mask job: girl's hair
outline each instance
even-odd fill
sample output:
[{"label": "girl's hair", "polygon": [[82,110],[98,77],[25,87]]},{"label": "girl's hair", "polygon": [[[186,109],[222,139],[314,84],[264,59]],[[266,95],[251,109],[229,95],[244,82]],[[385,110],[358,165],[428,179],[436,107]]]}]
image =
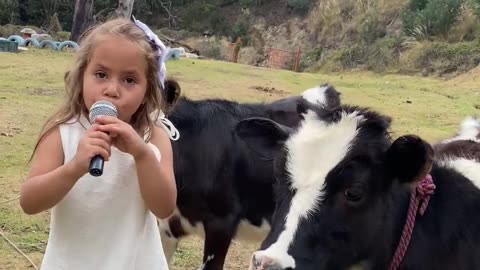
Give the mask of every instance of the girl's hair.
[{"label": "girl's hair", "polygon": [[[77,117],[77,121],[82,114],[87,115],[89,108],[85,107],[82,91],[83,91],[83,79],[86,68],[90,61],[95,48],[98,43],[103,41],[99,38],[105,35],[111,35],[127,39],[136,44],[144,54],[147,65],[147,88],[145,98],[145,103],[141,105],[132,117],[130,125],[141,134],[147,134],[148,130],[152,130],[161,110],[166,111],[168,104],[163,104],[161,85],[158,80],[158,75],[159,66],[157,61],[159,57],[144,32],[132,22],[124,18],[115,18],[99,25],[93,26],[82,34],[73,67],[64,75],[66,97],[63,104],[46,122],[41,132],[32,154],[31,160],[41,140],[49,133],[62,124],[73,118]],[[173,84],[165,82],[166,88]]]}]

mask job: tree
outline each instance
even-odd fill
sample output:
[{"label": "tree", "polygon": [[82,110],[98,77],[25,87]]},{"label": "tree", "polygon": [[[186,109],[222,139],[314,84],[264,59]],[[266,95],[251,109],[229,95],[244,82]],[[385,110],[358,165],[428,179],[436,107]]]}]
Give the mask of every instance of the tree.
[{"label": "tree", "polygon": [[119,17],[121,17],[130,18],[132,14],[134,2],[134,0],[119,0],[118,7],[115,12],[115,15]]},{"label": "tree", "polygon": [[168,19],[169,27],[170,28],[174,27],[175,29],[177,27],[177,23],[178,17],[172,14],[171,9],[172,11],[172,1],[168,1],[164,2],[163,1],[159,1],[159,2],[161,6],[168,15]]},{"label": "tree", "polygon": [[19,0],[18,3],[18,11],[19,23],[25,25],[29,23],[29,16],[28,12],[29,6],[29,1],[27,0]]},{"label": "tree", "polygon": [[92,10],[93,4],[93,0],[76,0],[75,8],[74,12],[72,29],[70,39],[77,42],[80,36],[87,28],[93,21],[92,16],[93,18]]}]

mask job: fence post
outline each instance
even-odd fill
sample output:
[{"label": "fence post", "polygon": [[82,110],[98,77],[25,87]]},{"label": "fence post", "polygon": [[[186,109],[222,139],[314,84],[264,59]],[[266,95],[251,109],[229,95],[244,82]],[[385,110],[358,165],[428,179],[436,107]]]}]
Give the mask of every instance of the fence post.
[{"label": "fence post", "polygon": [[238,36],[236,43],[235,41],[235,45],[233,55],[233,62],[236,63],[238,62],[239,54],[242,42],[241,38],[239,37]]},{"label": "fence post", "polygon": [[271,68],[271,48],[267,48],[266,57],[266,66],[267,68]]},{"label": "fence post", "polygon": [[301,50],[299,46],[297,49],[297,51],[295,57],[294,66],[293,68],[295,72],[298,72],[299,70],[299,66],[300,60]]}]

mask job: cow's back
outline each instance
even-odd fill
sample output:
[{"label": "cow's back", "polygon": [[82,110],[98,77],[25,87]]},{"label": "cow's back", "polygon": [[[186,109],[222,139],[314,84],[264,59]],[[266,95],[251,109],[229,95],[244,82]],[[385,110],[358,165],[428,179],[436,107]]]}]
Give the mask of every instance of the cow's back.
[{"label": "cow's back", "polygon": [[261,104],[243,104],[222,100],[212,100],[192,101],[181,98],[169,118],[180,132],[180,140],[173,142],[174,165],[178,194],[177,206],[184,217],[192,224],[202,221],[207,217],[235,215],[246,220],[256,226],[261,226],[263,222],[268,221],[273,210],[272,179],[273,168],[271,160],[263,159],[247,147],[233,132],[235,126],[241,119],[254,116],[265,116],[265,107]]}]

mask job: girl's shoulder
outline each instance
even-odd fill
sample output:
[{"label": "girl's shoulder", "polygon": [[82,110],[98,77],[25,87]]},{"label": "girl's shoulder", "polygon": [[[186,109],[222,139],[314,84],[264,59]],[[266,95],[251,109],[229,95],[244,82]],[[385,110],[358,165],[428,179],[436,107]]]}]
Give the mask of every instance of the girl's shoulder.
[{"label": "girl's shoulder", "polygon": [[85,116],[74,116],[59,125],[60,133],[62,136],[62,138],[65,137],[72,135],[80,135],[86,132],[91,125]]},{"label": "girl's shoulder", "polygon": [[61,136],[60,128],[58,126],[53,128],[41,138],[34,152],[32,159],[31,167],[29,177],[40,175],[53,170],[58,167],[62,165],[64,160],[63,147]]},{"label": "girl's shoulder", "polygon": [[82,115],[76,115],[65,121],[63,121],[65,122],[59,125],[62,126],[67,126],[76,125],[83,126],[86,130],[91,125],[88,120],[86,116]]}]

